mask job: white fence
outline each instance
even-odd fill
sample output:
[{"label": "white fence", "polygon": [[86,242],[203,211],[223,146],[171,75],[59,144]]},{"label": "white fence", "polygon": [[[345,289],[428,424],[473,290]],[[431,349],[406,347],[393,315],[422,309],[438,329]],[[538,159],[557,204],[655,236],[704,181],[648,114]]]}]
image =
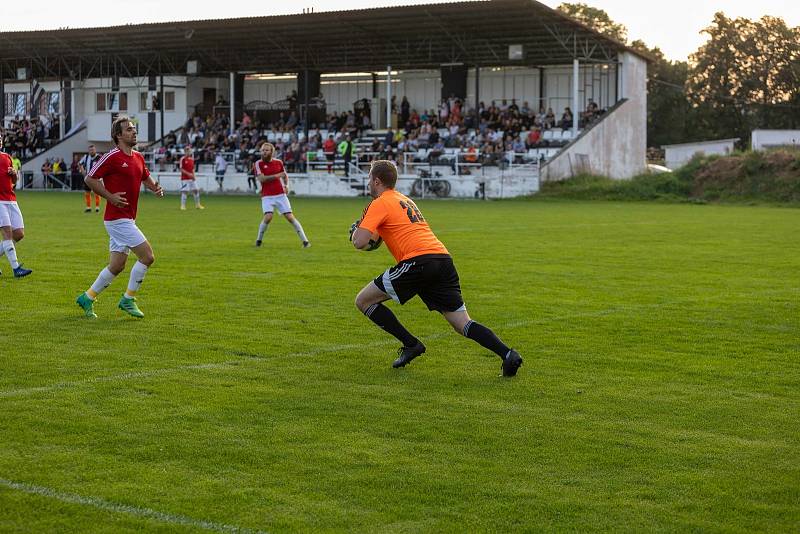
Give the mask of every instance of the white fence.
[{"label": "white fence", "polygon": [[[449,149],[442,153],[430,155],[420,162],[420,153],[404,153],[397,163],[399,173],[398,190],[413,197],[466,198],[507,198],[533,194],[539,190],[539,162],[535,158],[531,160],[526,153],[499,153],[485,158]],[[340,157],[335,160],[332,173],[328,172],[327,159],[309,161],[305,172],[289,172],[291,193],[303,196],[325,196],[336,197],[364,195],[367,191],[367,178],[371,159],[379,156],[373,153],[362,153],[350,165],[346,177],[344,162]],[[217,181],[213,164],[200,162],[196,174],[197,183],[201,190],[207,193],[240,194],[255,193],[260,185],[246,172],[250,161],[244,161],[234,153],[225,153],[229,165],[221,183]],[[41,190],[45,189],[64,190],[82,189],[82,177],[69,175],[45,176],[41,173],[26,172],[19,184],[19,188]],[[153,162],[153,153],[145,155],[154,178],[169,192],[179,192],[181,183],[176,161]]]}]

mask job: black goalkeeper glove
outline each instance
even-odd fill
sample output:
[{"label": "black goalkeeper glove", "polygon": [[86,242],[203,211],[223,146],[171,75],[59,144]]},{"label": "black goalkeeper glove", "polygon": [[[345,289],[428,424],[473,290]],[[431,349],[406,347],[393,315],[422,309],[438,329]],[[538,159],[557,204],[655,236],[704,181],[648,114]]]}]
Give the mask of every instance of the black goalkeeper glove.
[{"label": "black goalkeeper glove", "polygon": [[353,223],[352,224],[349,231],[349,238],[350,242],[352,242],[354,231],[358,228],[361,221],[362,220],[357,220]]}]

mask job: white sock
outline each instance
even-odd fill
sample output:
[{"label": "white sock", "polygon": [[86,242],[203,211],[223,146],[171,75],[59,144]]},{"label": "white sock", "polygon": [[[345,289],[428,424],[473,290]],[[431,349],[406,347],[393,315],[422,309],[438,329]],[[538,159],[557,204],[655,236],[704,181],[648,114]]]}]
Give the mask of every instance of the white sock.
[{"label": "white sock", "polygon": [[100,293],[110,285],[116,277],[106,266],[100,273],[95,281],[87,292],[87,295],[94,300],[99,293]]},{"label": "white sock", "polygon": [[136,293],[139,289],[148,270],[148,267],[139,261],[137,261],[131,270],[129,281],[125,295],[127,297],[134,297]]},{"label": "white sock", "polygon": [[200,195],[199,191],[195,191],[194,194],[194,198],[195,206],[201,205],[200,204]]},{"label": "white sock", "polygon": [[187,195],[185,194],[187,193],[183,192],[181,194],[181,207],[184,208],[185,208]]},{"label": "white sock", "polygon": [[291,223],[294,227],[296,231],[302,242],[307,242],[308,240],[301,225],[299,221],[295,218]]},{"label": "white sock", "polygon": [[3,250],[7,257],[12,268],[15,269],[19,267],[19,263],[17,260],[16,252],[13,240],[3,240],[2,243]]},{"label": "white sock", "polygon": [[264,235],[268,228],[268,223],[266,223],[262,221],[259,226],[258,235],[257,240],[260,241],[262,240]]}]

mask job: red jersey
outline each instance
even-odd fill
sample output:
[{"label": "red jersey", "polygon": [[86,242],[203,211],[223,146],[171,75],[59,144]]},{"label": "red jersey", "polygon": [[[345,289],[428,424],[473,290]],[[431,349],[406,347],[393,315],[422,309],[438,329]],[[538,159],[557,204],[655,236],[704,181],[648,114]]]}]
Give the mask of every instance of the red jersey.
[{"label": "red jersey", "polygon": [[334,141],[330,139],[327,139],[323,144],[323,152],[327,155],[335,155],[335,150],[336,146]]},{"label": "red jersey", "polygon": [[0,153],[0,201],[5,201],[7,202],[16,201],[16,197],[11,176],[7,174],[8,167],[14,167],[10,156],[4,153]]},{"label": "red jersey", "polygon": [[[263,161],[263,159],[256,161],[255,168],[256,176],[262,175],[267,176],[274,175],[285,171],[283,161],[273,158],[268,162]],[[261,183],[261,196],[271,196],[285,194],[281,177],[276,179],[267,181]]]},{"label": "red jersey", "polygon": [[105,187],[110,193],[119,193],[124,192],[128,205],[124,207],[116,207],[110,202],[106,203],[104,220],[135,219],[137,214],[138,202],[142,182],[151,175],[145,164],[143,156],[137,151],[133,151],[130,157],[118,148],[114,148],[101,158],[91,169],[89,177],[97,179],[102,179]]},{"label": "red jersey", "polygon": [[194,176],[195,163],[193,158],[190,156],[183,156],[180,160],[181,180],[191,180],[195,179]]}]

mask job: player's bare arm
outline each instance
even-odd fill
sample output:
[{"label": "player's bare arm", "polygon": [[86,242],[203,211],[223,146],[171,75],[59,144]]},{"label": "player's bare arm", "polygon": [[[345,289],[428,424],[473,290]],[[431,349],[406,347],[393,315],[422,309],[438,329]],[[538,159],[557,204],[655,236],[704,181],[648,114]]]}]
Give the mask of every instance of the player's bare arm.
[{"label": "player's bare arm", "polygon": [[154,181],[150,175],[143,183],[147,189],[153,192],[156,196],[160,198],[164,196],[164,191],[159,182]]},{"label": "player's bare arm", "polygon": [[260,182],[267,182],[278,179],[285,173],[281,172],[273,175],[258,175],[257,178]]},{"label": "player's bare arm", "polygon": [[352,235],[352,242],[354,247],[359,250],[363,250],[368,249],[371,241],[376,242],[379,237],[377,233],[373,233],[366,229],[357,227],[354,231]]},{"label": "player's bare arm", "polygon": [[125,198],[125,192],[116,193],[112,193],[107,190],[100,179],[97,179],[87,175],[85,182],[94,193],[104,198],[115,206],[120,207],[128,206],[128,202]]},{"label": "player's bare arm", "polygon": [[13,167],[8,167],[7,172],[7,174],[11,177],[11,181],[13,185],[16,185],[18,178],[18,174],[15,168]]}]

